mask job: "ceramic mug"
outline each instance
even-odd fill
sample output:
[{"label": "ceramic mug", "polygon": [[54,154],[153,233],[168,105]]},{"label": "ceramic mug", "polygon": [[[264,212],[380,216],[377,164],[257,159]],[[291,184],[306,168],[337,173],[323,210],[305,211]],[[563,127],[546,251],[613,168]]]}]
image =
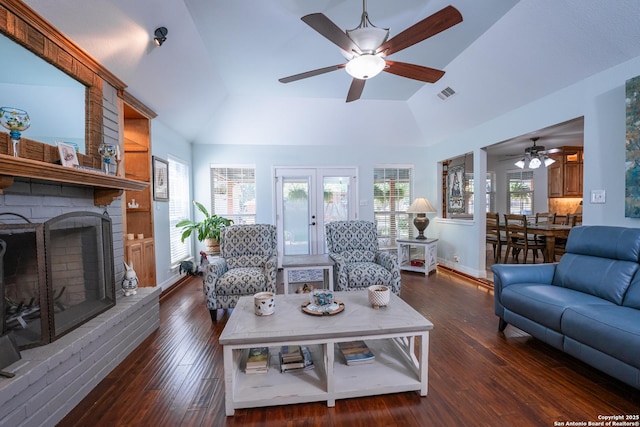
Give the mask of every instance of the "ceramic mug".
[{"label": "ceramic mug", "polygon": [[259,316],[265,316],[273,314],[275,311],[275,294],[271,292],[261,292],[254,295],[254,313]]}]

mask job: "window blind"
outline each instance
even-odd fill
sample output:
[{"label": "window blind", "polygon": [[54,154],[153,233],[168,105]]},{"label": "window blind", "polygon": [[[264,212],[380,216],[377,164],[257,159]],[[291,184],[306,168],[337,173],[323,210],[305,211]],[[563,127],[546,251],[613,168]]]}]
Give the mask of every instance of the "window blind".
[{"label": "window blind", "polygon": [[409,216],[406,212],[413,199],[412,192],[412,167],[375,167],[374,172],[374,216],[378,233],[380,247],[395,247],[397,238],[408,238],[413,236],[414,229],[409,226]]},{"label": "window blind", "polygon": [[233,220],[235,224],[254,224],[256,211],[256,194],[255,171],[255,167],[237,167],[221,166],[211,165],[211,211],[217,215]]},{"label": "window blind", "polygon": [[170,244],[170,257],[172,265],[177,263],[191,256],[191,251],[192,243],[190,238],[183,243],[181,241],[181,230],[175,226],[180,221],[187,218],[191,218],[189,194],[189,172],[188,167],[185,163],[169,157],[168,161],[169,165],[169,190],[170,198],[169,202]]}]

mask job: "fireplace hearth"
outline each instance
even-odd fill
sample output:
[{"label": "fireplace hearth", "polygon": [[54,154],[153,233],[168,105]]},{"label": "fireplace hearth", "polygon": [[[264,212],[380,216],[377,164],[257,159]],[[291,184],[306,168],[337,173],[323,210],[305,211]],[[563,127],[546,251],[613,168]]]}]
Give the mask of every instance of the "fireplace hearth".
[{"label": "fireplace hearth", "polygon": [[54,217],[43,223],[32,223],[23,216],[15,214],[4,214],[0,219],[0,265],[0,335],[11,334],[21,350],[50,343],[115,305],[115,288],[113,254],[113,238],[110,216],[93,212],[73,212]]}]

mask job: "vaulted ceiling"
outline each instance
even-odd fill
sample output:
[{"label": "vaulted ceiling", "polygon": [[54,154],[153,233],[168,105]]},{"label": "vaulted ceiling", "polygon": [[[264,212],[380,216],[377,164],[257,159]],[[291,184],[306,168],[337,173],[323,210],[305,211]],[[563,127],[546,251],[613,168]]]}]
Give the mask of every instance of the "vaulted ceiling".
[{"label": "vaulted ceiling", "polygon": [[[129,85],[128,91],[157,112],[164,123],[193,143],[209,143],[202,133],[233,99],[256,100],[262,104],[316,100],[329,105],[341,105],[343,115],[369,108],[396,108],[399,102],[407,106],[425,131],[425,144],[491,119],[589,76],[640,55],[640,3],[636,0],[482,0],[371,0],[367,2],[369,16],[374,25],[391,29],[391,37],[451,3],[463,14],[463,22],[425,41],[392,55],[391,59],[442,69],[447,73],[438,83],[427,84],[384,73],[367,82],[361,100],[342,106],[352,79],[342,70],[287,84],[278,83],[279,78],[306,71],[345,62],[337,47],[300,20],[303,15],[320,11],[344,30],[358,26],[363,4],[358,0],[103,0],[24,0],[34,9]],[[161,26],[168,28],[167,41],[159,48],[152,43],[154,29]],[[448,86],[457,93],[444,102],[436,94]]]}]

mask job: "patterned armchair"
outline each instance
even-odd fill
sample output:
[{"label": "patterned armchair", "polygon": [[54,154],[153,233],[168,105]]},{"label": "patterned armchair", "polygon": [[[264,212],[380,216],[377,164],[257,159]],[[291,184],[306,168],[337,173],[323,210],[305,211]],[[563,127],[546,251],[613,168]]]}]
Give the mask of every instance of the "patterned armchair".
[{"label": "patterned armchair", "polygon": [[384,285],[389,286],[392,292],[399,295],[401,283],[397,257],[387,252],[379,251],[377,231],[374,223],[360,220],[336,221],[326,224],[326,235],[329,254],[335,262],[334,272],[335,276],[336,290],[341,291],[347,291],[364,289],[372,285]]},{"label": "patterned armchair", "polygon": [[276,227],[268,224],[256,225],[231,225],[224,228],[221,234],[220,257],[212,258],[206,269],[204,279],[204,292],[206,296],[206,303],[211,315],[212,321],[217,321],[217,310],[234,308],[239,298],[264,291],[276,292],[277,256],[277,246]]}]

